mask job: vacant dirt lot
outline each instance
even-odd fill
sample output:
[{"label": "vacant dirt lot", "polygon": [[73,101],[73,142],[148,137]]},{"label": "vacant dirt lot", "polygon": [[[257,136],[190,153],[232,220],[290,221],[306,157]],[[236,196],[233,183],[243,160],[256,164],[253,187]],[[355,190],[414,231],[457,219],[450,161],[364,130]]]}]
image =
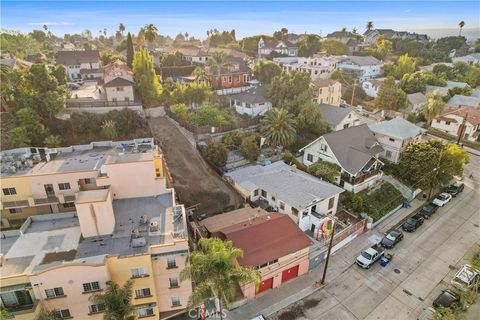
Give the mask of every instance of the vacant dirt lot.
[{"label": "vacant dirt lot", "polygon": [[149,124],[154,137],[164,152],[166,160],[174,181],[174,186],[181,202],[187,207],[199,204],[197,214],[205,214],[209,215],[229,210],[240,207],[244,202],[240,195],[234,190],[211,169],[205,162],[197,151],[188,141],[174,124],[164,117],[149,118]]}]

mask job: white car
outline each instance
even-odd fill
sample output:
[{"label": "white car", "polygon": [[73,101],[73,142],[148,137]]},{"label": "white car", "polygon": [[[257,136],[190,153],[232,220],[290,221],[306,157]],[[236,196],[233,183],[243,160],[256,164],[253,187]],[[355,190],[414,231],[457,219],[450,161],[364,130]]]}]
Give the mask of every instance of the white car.
[{"label": "white car", "polygon": [[440,207],[442,207],[446,204],[452,199],[452,195],[451,195],[447,193],[442,193],[436,197],[432,202],[434,204]]}]

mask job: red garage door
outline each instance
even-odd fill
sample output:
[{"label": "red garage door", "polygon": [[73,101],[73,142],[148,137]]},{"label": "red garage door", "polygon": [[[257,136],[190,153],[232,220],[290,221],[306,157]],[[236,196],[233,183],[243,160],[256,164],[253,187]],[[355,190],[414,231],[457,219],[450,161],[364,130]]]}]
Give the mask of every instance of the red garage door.
[{"label": "red garage door", "polygon": [[297,265],[282,272],[282,283],[283,283],[294,278],[298,276],[298,274],[299,266]]},{"label": "red garage door", "polygon": [[261,282],[257,290],[257,294],[268,290],[272,288],[273,286],[273,277],[268,279],[267,279]]}]

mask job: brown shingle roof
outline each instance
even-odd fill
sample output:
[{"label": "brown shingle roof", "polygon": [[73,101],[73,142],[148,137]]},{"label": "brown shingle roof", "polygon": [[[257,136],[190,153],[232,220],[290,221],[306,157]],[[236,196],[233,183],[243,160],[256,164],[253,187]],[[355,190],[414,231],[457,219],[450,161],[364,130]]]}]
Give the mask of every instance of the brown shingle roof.
[{"label": "brown shingle roof", "polygon": [[131,86],[135,83],[131,81],[120,77],[118,77],[114,79],[105,84],[104,83],[104,87],[116,87],[127,86]]},{"label": "brown shingle roof", "polygon": [[78,65],[82,63],[95,63],[100,62],[99,50],[86,50],[84,51],[59,51],[57,54],[57,58],[56,60],[58,64],[69,65]]},{"label": "brown shingle roof", "polygon": [[309,247],[312,243],[310,239],[301,231],[293,220],[288,215],[277,213],[270,213],[269,215],[258,218],[250,222],[239,223],[221,230],[222,237],[233,242],[234,247],[241,248],[244,253],[244,257],[238,259],[239,264],[243,266],[258,266]]}]

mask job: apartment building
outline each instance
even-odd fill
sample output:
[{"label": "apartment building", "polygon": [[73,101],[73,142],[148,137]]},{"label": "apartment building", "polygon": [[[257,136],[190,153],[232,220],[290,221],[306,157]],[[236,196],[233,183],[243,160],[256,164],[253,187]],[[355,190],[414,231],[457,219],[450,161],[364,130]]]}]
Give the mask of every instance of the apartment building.
[{"label": "apartment building", "polygon": [[[184,206],[176,203],[174,190],[167,188],[164,163],[161,152],[153,146],[153,139],[141,139],[127,142],[85,148],[82,153],[73,147],[67,164],[57,150],[56,159],[36,165],[54,163],[56,168],[84,165],[94,163],[97,176],[88,188],[80,188],[75,192],[71,212],[62,212],[45,215],[30,215],[19,230],[2,231],[0,303],[18,319],[33,319],[40,309],[55,310],[60,318],[93,319],[103,319],[104,306],[96,304],[90,298],[93,294],[102,292],[110,280],[122,286],[129,279],[133,280],[133,295],[132,302],[140,319],[148,317],[166,319],[184,310],[192,290],[190,281],[180,282],[179,273],[185,266],[188,250],[188,238]],[[52,149],[44,153],[53,157]],[[86,154],[90,159],[81,156]]]},{"label": "apartment building", "polygon": [[318,78],[313,81],[313,85],[314,93],[313,91],[314,101],[320,104],[324,104],[322,103],[333,105],[338,107],[341,103],[342,90],[342,86],[340,82],[335,80],[325,79]]},{"label": "apartment building", "polygon": [[297,57],[289,59],[279,58],[274,58],[274,61],[281,64],[284,71],[299,71],[306,72],[310,74],[312,80],[321,79],[329,79],[331,75],[337,68],[337,64],[342,57],[314,55],[313,57]]}]

